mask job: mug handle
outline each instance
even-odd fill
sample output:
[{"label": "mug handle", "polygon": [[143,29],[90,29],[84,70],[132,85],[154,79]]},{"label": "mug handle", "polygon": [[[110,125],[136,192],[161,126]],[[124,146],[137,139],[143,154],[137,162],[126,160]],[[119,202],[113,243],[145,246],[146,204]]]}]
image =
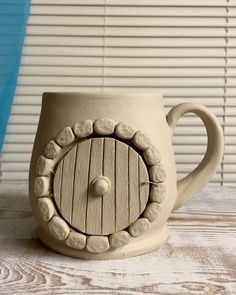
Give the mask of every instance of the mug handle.
[{"label": "mug handle", "polygon": [[198,166],[193,170],[186,176],[177,182],[177,199],[173,209],[173,211],[180,207],[188,201],[207,184],[213,175],[214,175],[219,164],[222,159],[224,147],[224,140],[222,128],[217,120],[216,116],[203,105],[199,104],[189,103],[184,103],[177,105],[170,110],[166,118],[169,126],[173,135],[173,133],[178,119],[185,114],[190,112],[194,113],[200,117],[204,124],[206,128],[208,139],[207,149],[204,157]]}]

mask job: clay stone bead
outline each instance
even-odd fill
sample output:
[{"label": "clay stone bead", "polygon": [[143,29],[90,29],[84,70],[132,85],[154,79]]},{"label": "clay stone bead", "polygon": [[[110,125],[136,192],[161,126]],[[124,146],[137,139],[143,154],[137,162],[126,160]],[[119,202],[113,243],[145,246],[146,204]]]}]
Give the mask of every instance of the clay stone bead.
[{"label": "clay stone bead", "polygon": [[76,232],[70,232],[68,237],[67,238],[65,242],[69,247],[77,249],[83,249],[85,247],[86,243],[86,235]]},{"label": "clay stone bead", "polygon": [[53,140],[52,140],[50,141],[49,141],[45,149],[45,156],[48,158],[52,159],[59,155],[60,151],[61,151],[61,147]]},{"label": "clay stone bead", "polygon": [[90,236],[87,238],[87,242],[86,247],[88,251],[88,252],[95,253],[101,253],[107,251],[109,248],[110,247],[108,237],[104,236]]},{"label": "clay stone bead", "polygon": [[43,176],[40,176],[35,178],[34,188],[34,192],[36,196],[40,197],[45,196],[48,194],[49,188],[49,180],[48,178]]},{"label": "clay stone bead", "polygon": [[121,247],[129,243],[129,242],[131,238],[130,234],[126,231],[122,230],[124,231],[121,231],[114,233],[109,236],[109,241],[112,248],[116,248]]},{"label": "clay stone bead", "polygon": [[44,197],[39,199],[38,200],[38,207],[41,217],[44,222],[48,222],[52,217],[54,214],[54,206],[52,202],[49,198]]},{"label": "clay stone bead", "polygon": [[115,134],[120,138],[125,140],[132,139],[135,133],[134,129],[129,125],[122,122],[121,122],[119,123],[118,123],[115,129]]},{"label": "clay stone bead", "polygon": [[53,168],[54,161],[51,159],[49,159],[41,155],[38,160],[36,168],[36,173],[37,175],[41,175],[44,176],[49,175]]},{"label": "clay stone bead", "polygon": [[163,166],[159,164],[157,164],[155,165],[150,167],[149,172],[150,177],[152,181],[157,183],[162,182],[164,182],[166,178],[166,173]]},{"label": "clay stone bead", "polygon": [[49,221],[48,226],[50,231],[54,238],[55,238],[58,240],[65,240],[69,234],[69,228],[65,221],[61,218],[57,216],[55,216]]},{"label": "clay stone bead", "polygon": [[161,156],[159,152],[156,147],[152,146],[148,147],[144,152],[143,155],[145,160],[147,164],[151,166],[156,164],[160,162],[161,160]]},{"label": "clay stone bead", "polygon": [[94,123],[94,130],[97,134],[102,135],[109,135],[114,133],[115,125],[115,121],[111,119],[107,118],[99,118],[101,119],[97,119]]},{"label": "clay stone bead", "polygon": [[160,203],[164,200],[166,193],[166,188],[164,184],[162,183],[157,184],[159,185],[153,185],[151,186],[150,195],[150,200],[154,202]]},{"label": "clay stone bead", "polygon": [[66,146],[70,144],[75,140],[75,136],[71,128],[72,127],[67,127],[63,129],[58,135],[56,140],[58,144],[62,147]]},{"label": "clay stone bead", "polygon": [[90,120],[82,120],[80,121],[75,123],[73,130],[76,136],[80,138],[82,138],[90,136],[93,132],[93,122]]},{"label": "clay stone bead", "polygon": [[135,145],[137,147],[142,150],[146,150],[150,145],[151,143],[149,138],[141,131],[137,131],[134,136],[133,138],[133,142]]},{"label": "clay stone bead", "polygon": [[149,227],[150,224],[148,219],[144,218],[139,218],[138,220],[129,227],[129,232],[131,236],[136,237],[140,236],[141,235],[147,231]]},{"label": "clay stone bead", "polygon": [[161,209],[160,205],[154,202],[153,202],[149,204],[144,211],[143,216],[149,220],[151,222],[152,222],[157,219],[161,211]]}]

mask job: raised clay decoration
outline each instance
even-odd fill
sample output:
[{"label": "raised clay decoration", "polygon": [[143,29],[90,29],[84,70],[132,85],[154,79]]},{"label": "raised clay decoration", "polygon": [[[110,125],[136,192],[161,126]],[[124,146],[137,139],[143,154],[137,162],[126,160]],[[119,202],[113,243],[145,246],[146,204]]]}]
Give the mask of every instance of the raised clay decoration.
[{"label": "raised clay decoration", "polygon": [[[203,105],[185,103],[176,106],[165,116],[161,94],[154,93],[149,94],[141,93],[44,93],[42,109],[33,151],[30,169],[29,184],[30,199],[33,211],[39,223],[38,237],[48,246],[58,252],[70,256],[87,259],[118,259],[143,254],[159,248],[166,240],[168,236],[167,220],[171,212],[181,206],[206,185],[215,172],[221,160],[223,151],[223,137],[221,128],[214,115]],[[171,139],[177,120],[187,112],[193,112],[201,118],[207,129],[208,143],[206,154],[199,166],[184,178],[177,182],[173,149]]]}]

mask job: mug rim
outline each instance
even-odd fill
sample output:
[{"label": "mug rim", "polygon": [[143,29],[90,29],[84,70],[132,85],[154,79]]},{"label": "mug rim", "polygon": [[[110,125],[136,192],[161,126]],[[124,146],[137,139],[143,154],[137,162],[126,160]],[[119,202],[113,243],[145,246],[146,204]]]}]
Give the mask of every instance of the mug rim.
[{"label": "mug rim", "polygon": [[89,96],[106,97],[115,96],[134,97],[143,97],[143,96],[155,98],[163,99],[163,95],[159,92],[136,92],[113,91],[115,92],[109,91],[105,91],[101,92],[97,91],[84,91],[72,92],[68,91],[68,92],[63,91],[61,92],[56,92],[58,91],[53,92],[49,91],[51,92],[43,92],[42,97],[45,98],[53,98],[55,97],[60,98],[60,96],[63,96],[63,100],[64,99],[71,97],[82,96]]}]

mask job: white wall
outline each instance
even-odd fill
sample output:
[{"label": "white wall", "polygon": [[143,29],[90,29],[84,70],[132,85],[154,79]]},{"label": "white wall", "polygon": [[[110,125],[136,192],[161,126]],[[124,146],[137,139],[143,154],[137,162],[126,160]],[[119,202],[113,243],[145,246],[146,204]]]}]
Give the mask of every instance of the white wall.
[{"label": "white wall", "polygon": [[[236,184],[236,47],[236,0],[91,0],[32,0],[31,13],[28,24],[19,79],[1,162],[1,180],[27,180],[30,156],[40,111],[41,93],[47,91],[115,91],[154,91],[161,92],[165,99],[166,111],[176,104],[182,102],[196,102],[205,104],[215,113],[223,126],[226,144],[224,160],[212,182],[216,184],[232,185]],[[206,148],[206,139],[204,127],[198,118],[189,115],[181,119],[175,133],[174,144],[179,177],[183,176],[199,162]]]}]

